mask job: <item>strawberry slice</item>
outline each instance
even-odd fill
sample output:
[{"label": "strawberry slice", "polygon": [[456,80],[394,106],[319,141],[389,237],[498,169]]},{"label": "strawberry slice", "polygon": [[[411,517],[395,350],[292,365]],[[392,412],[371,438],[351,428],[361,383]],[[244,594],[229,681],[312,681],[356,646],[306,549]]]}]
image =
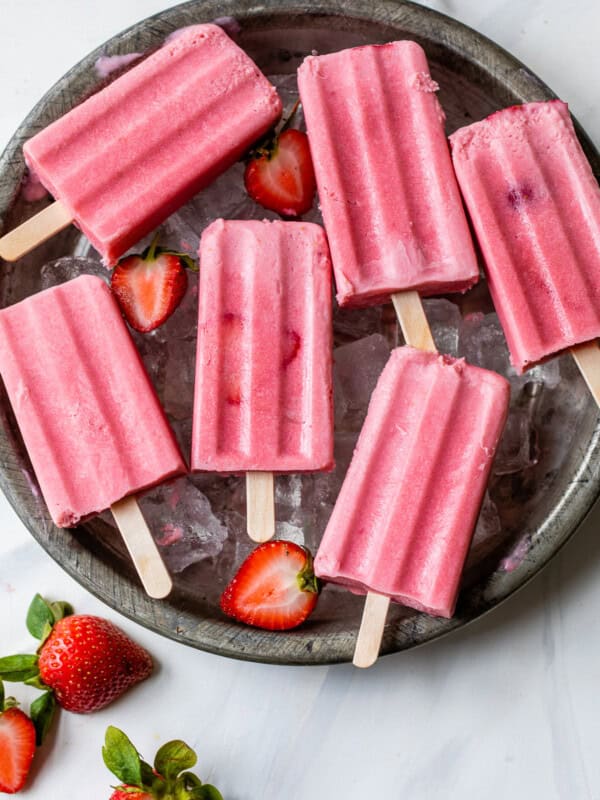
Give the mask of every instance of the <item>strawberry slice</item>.
[{"label": "strawberry slice", "polygon": [[260,545],[248,556],[222,594],[220,604],[226,614],[244,623],[269,630],[282,630],[294,628],[302,623],[312,612],[318,600],[319,583],[313,572],[313,560],[310,551],[292,542],[281,540],[275,540]]},{"label": "strawberry slice", "polygon": [[111,288],[117,299],[124,315],[131,327],[140,332],[150,332],[165,322],[175,310],[184,296],[187,286],[187,274],[185,268],[197,269],[196,265],[188,255],[158,248],[156,236],[150,246],[141,254],[131,255],[122,259],[114,270],[111,279]]},{"label": "strawberry slice", "polygon": [[316,187],[316,183],[307,134],[289,127],[299,104],[297,102],[292,113],[279,132],[270,137],[253,152],[246,167],[244,179],[247,192],[257,203],[286,217],[294,217],[308,212],[312,206]]},{"label": "strawberry slice", "polygon": [[10,706],[0,714],[0,792],[11,794],[18,792],[24,786],[31,764],[34,755],[36,743],[36,732],[32,720],[21,710],[13,706]]}]

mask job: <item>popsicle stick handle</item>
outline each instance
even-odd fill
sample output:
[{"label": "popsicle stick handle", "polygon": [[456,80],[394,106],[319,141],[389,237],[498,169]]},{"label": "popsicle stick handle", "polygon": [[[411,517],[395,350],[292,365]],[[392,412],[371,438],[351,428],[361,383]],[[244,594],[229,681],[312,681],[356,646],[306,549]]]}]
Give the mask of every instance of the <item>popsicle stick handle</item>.
[{"label": "popsicle stick handle", "polygon": [[600,408],[600,348],[595,340],[572,348],[571,352],[597,404]]},{"label": "popsicle stick handle", "polygon": [[385,623],[390,601],[389,597],[369,592],[366,598],[361,624],[358,635],[353,660],[354,665],[361,668],[367,668],[373,665],[378,657],[384,630]]},{"label": "popsicle stick handle", "polygon": [[274,536],[275,530],[274,497],[274,478],[272,472],[246,472],[246,479],[247,529],[248,534],[253,541],[261,543],[269,540]]},{"label": "popsicle stick handle", "polygon": [[144,588],[149,596],[156,599],[164,598],[170,593],[173,587],[171,578],[163,562],[156,545],[140,509],[135,496],[129,496],[111,506],[111,510]]},{"label": "popsicle stick handle", "polygon": [[56,201],[32,217],[7,234],[0,238],[0,258],[12,262],[16,261],[39,245],[67,227],[73,220],[72,215],[60,201]]},{"label": "popsicle stick handle", "polygon": [[392,300],[406,343],[418,349],[433,352],[437,351],[422,304],[419,294],[414,290],[392,294]]}]

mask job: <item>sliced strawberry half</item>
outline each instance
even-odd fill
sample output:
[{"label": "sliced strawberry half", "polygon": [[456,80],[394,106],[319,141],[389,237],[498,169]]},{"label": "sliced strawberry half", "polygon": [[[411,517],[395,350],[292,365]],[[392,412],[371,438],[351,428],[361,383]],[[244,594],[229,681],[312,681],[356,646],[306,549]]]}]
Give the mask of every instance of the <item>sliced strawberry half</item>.
[{"label": "sliced strawberry half", "polygon": [[32,720],[21,710],[13,706],[10,706],[0,714],[0,792],[11,794],[18,792],[24,786],[31,764],[34,755],[36,743],[36,732]]},{"label": "sliced strawberry half", "polygon": [[311,209],[316,188],[316,182],[307,135],[302,131],[284,127],[281,132],[261,146],[252,156],[246,167],[244,179],[247,192],[257,203],[286,217],[294,217],[306,213]]},{"label": "sliced strawberry half", "polygon": [[281,540],[275,540],[260,545],[249,555],[223,593],[220,602],[222,610],[228,615],[246,624],[271,630],[291,629],[301,624],[312,612],[318,600],[319,583],[313,572],[313,559],[309,550],[292,542]]},{"label": "sliced strawberry half", "polygon": [[185,267],[198,269],[189,255],[158,248],[156,236],[152,243],[143,254],[127,256],[121,260],[113,272],[111,280],[111,288],[117,299],[124,315],[131,327],[140,332],[149,332],[164,323],[176,309],[184,296],[187,286],[187,275]]}]

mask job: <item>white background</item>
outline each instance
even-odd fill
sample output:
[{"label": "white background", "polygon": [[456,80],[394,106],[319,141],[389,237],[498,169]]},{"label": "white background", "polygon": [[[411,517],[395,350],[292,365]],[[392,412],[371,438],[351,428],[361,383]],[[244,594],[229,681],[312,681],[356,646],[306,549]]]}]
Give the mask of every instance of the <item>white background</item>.
[{"label": "white background", "polygon": [[[100,749],[107,724],[121,726],[148,758],[168,738],[182,738],[199,751],[199,775],[219,786],[227,800],[292,800],[310,798],[396,798],[424,800],[535,798],[574,800],[600,797],[600,639],[600,544],[597,511],[567,547],[536,580],[500,608],[457,634],[412,652],[384,658],[367,673],[345,666],[326,668],[288,668],[236,662],[194,651],[152,634],[106,608],[65,575],[31,538],[4,499],[0,497],[0,655],[30,649],[32,642],[24,628],[25,611],[34,591],[71,600],[78,611],[102,614],[113,619],[151,651],[159,665],[153,677],[102,712],[86,717],[63,713],[50,741],[38,754],[26,798],[54,800],[65,797],[108,798],[111,777],[102,764]],[[162,0],[0,0],[0,148],[37,100],[70,66],[113,34],[170,4]],[[596,0],[439,0],[425,4],[467,23],[513,52],[565,99],[596,144],[600,146],[600,101],[598,97],[600,6]]]}]

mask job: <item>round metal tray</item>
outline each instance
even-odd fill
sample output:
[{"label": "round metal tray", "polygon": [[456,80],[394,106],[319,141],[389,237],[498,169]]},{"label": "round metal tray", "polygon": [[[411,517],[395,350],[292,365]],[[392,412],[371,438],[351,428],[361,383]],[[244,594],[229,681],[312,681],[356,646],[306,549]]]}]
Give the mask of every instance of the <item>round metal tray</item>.
[{"label": "round metal tray", "polygon": [[[25,171],[21,150],[23,142],[97,88],[100,80],[93,68],[98,56],[139,52],[159,46],[167,34],[180,27],[231,14],[241,25],[238,42],[267,74],[293,73],[307,54],[314,50],[322,53],[356,45],[411,38],[425,47],[448,119],[448,132],[510,104],[555,97],[551,91],[528,69],[488,39],[445,16],[411,3],[385,1],[369,4],[354,0],[334,2],[198,2],[194,0],[147,19],[118,35],[76,65],[47,94],[18,129],[0,160],[0,220],[7,231],[37,210],[24,201],[19,191]],[[53,528],[38,491],[27,456],[3,389],[0,393],[0,486],[31,533],[65,570],[100,599],[145,626],[188,645],[226,656],[282,664],[316,664],[348,661],[352,657],[362,606],[361,599],[343,591],[325,590],[315,615],[297,631],[272,633],[235,624],[220,612],[217,601],[222,587],[210,562],[195,565],[175,576],[175,591],[166,601],[151,601],[142,591],[126,555],[111,529],[99,517],[69,532]],[[389,615],[382,647],[383,654],[410,648],[454,630],[495,606],[530,579],[574,533],[599,494],[598,412],[591,397],[574,419],[567,410],[556,419],[555,440],[567,437],[572,446],[557,470],[549,467],[543,451],[539,463],[519,476],[507,476],[494,482],[494,497],[500,512],[502,532],[495,547],[467,570],[455,619],[441,621],[394,605]],[[79,252],[81,235],[71,227],[15,265],[1,264],[0,299],[3,307],[39,290],[41,266],[54,258]],[[583,132],[577,130],[596,174],[600,172],[600,158]],[[580,379],[568,356],[561,359],[562,378],[577,383]],[[519,558],[508,558],[520,541]]]}]

